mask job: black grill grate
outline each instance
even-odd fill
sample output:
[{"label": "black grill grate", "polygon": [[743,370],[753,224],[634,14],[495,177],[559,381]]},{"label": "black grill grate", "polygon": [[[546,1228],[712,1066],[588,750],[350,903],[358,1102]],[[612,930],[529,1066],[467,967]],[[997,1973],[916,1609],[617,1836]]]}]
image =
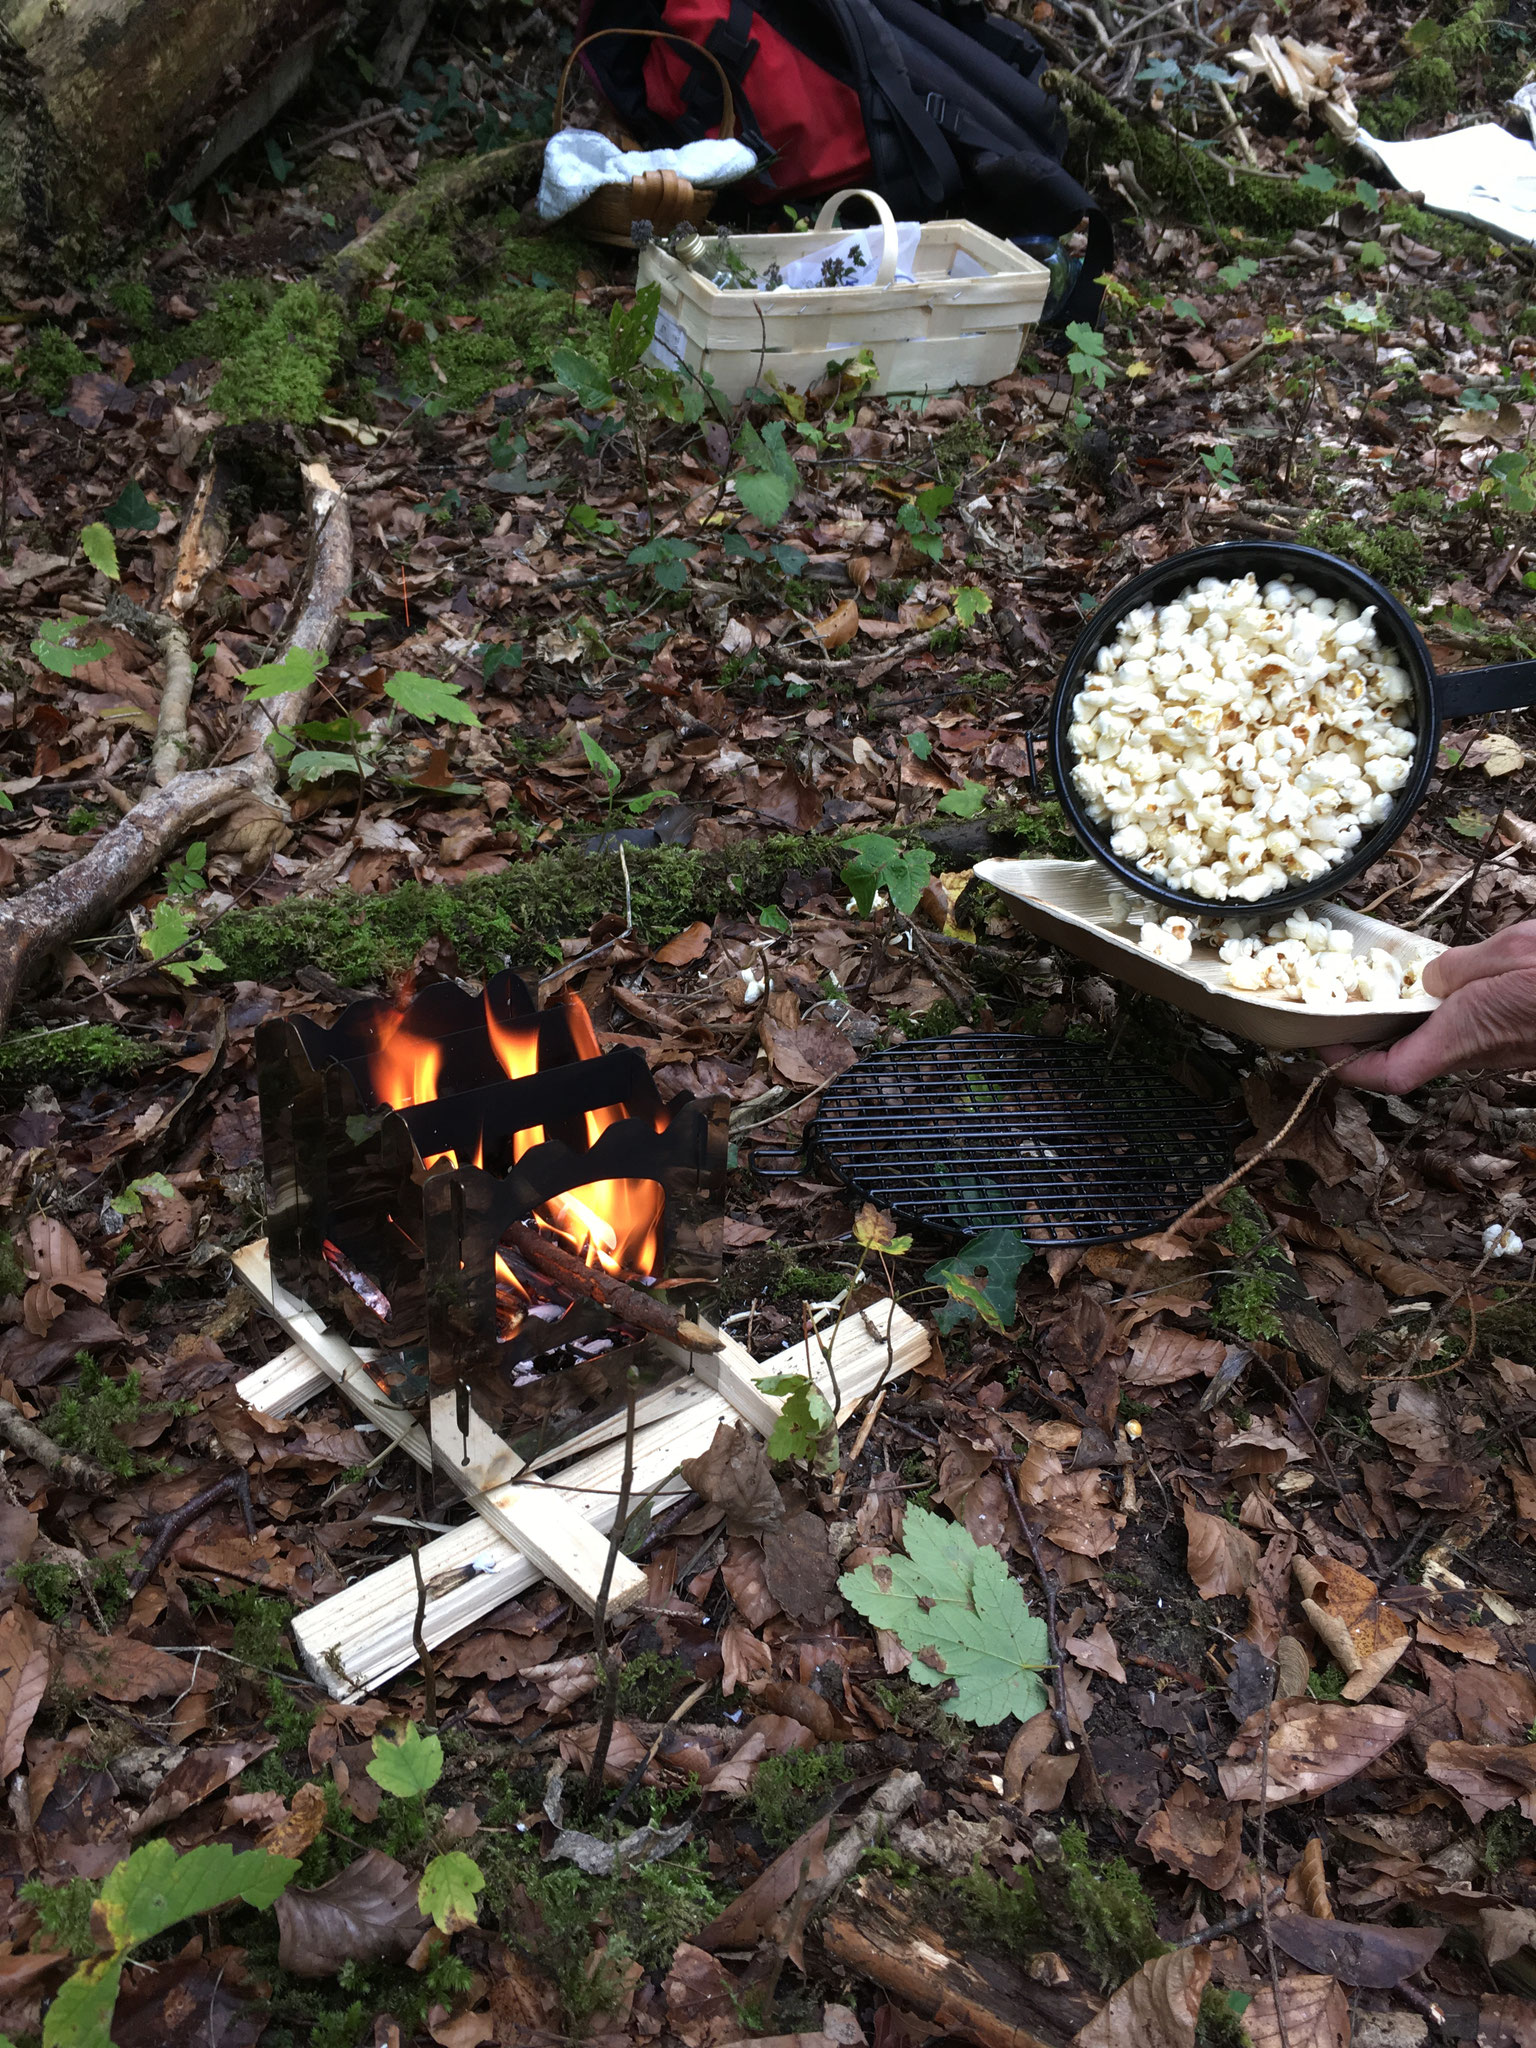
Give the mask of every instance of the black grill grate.
[{"label": "black grill grate", "polygon": [[945,1232],[971,1234],[997,1227],[1013,1228],[1036,1243],[1083,1244],[1140,1236],[1165,1225],[1232,1168],[1233,1147],[1246,1125],[1234,1105],[1205,1103],[1163,1072],[1118,1053],[1111,1064],[1104,1048],[1011,1034],[978,1034],[915,1042],[867,1056],[831,1084],[816,1121],[813,1140],[828,1166],[864,1198],[902,1217]]}]

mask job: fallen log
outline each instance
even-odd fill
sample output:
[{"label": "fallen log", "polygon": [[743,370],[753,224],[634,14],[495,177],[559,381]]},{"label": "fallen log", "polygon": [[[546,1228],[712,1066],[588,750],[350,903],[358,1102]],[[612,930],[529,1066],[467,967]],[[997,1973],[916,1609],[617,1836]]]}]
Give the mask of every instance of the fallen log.
[{"label": "fallen log", "polygon": [[1058,1958],[1042,1950],[1038,1978],[1026,1964],[961,1951],[916,1916],[903,1894],[882,1878],[863,1876],[820,1926],[825,1952],[851,1974],[880,1985],[896,2002],[977,2048],[1061,2048],[1098,2013],[1102,2003],[1070,1985],[1052,1981],[1066,1973]]},{"label": "fallen log", "polygon": [[[271,743],[276,732],[301,720],[309,693],[307,686],[247,707],[230,745],[246,735],[255,742],[251,752],[227,765],[175,773],[164,786],[152,786],[82,858],[0,905],[0,1033],[23,984],[56,949],[103,925],[195,831],[254,799],[270,803],[276,792],[279,765]],[[282,648],[328,653],[338,634],[352,578],[353,550],[348,501],[322,462],[304,465],[303,473],[310,500],[312,539],[307,585]],[[185,707],[177,704],[175,714],[184,720]]]}]

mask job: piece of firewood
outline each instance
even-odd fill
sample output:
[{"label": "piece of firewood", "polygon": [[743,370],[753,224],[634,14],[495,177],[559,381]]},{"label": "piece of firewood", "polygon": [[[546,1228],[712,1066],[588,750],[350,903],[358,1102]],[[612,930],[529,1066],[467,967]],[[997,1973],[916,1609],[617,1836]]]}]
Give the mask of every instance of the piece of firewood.
[{"label": "piece of firewood", "polygon": [[720,1339],[705,1328],[680,1316],[666,1302],[579,1259],[530,1226],[516,1223],[503,1233],[503,1239],[534,1268],[569,1291],[599,1304],[632,1326],[696,1351],[714,1352],[720,1349]]}]

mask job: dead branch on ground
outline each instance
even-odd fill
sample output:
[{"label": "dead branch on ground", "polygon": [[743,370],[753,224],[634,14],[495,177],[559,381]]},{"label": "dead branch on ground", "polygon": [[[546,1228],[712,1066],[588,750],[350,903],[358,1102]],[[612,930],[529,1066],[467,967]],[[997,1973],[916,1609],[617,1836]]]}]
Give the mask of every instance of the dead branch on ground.
[{"label": "dead branch on ground", "polygon": [[[24,983],[53,951],[101,925],[198,829],[252,799],[271,801],[277,788],[278,761],[270,743],[278,729],[301,720],[309,693],[307,686],[246,707],[225,754],[246,743],[251,750],[225,765],[176,773],[162,786],[152,786],[81,859],[0,906],[0,1032]],[[312,545],[307,587],[282,648],[328,653],[337,637],[352,579],[353,547],[347,499],[321,461],[303,466],[312,519]]]}]

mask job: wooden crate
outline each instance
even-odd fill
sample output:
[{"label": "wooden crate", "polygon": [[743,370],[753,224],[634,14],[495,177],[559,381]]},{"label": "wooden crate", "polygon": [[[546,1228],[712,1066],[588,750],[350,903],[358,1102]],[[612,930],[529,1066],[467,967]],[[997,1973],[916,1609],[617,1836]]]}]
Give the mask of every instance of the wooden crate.
[{"label": "wooden crate", "polygon": [[[1044,306],[1050,283],[1048,270],[1020,249],[962,219],[927,222],[920,229],[913,282],[775,291],[720,289],[653,243],[640,255],[639,284],[657,283],[662,295],[652,359],[710,375],[724,397],[733,402],[758,383],[803,391],[826,375],[828,364],[870,350],[879,372],[865,390],[931,393],[990,383],[1015,370],[1026,333]],[[849,191],[827,200],[813,232],[742,235],[732,243],[755,273],[835,245],[851,232],[833,225],[840,202],[855,195],[874,203],[886,228],[886,251],[894,249],[894,218],[878,194]]]}]

